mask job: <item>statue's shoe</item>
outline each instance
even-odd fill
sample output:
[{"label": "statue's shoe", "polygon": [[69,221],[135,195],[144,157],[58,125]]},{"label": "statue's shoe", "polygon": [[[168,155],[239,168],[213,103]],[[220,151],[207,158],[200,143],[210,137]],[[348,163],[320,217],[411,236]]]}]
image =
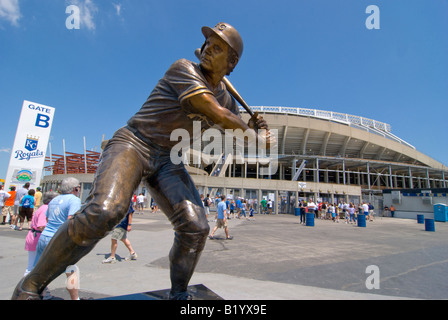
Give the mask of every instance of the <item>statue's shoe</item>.
[{"label": "statue's shoe", "polygon": [[38,293],[32,292],[27,291],[22,288],[22,285],[25,278],[22,278],[20,282],[17,285],[15,289],[11,298],[11,300],[42,300],[42,298]]}]

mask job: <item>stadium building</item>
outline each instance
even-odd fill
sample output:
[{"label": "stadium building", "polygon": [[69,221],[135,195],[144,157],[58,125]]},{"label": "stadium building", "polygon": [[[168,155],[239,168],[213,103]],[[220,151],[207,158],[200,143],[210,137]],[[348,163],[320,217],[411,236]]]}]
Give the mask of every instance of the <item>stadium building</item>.
[{"label": "stadium building", "polygon": [[[207,141],[203,141],[200,150],[192,150],[184,156],[184,162],[200,193],[209,194],[213,197],[223,193],[231,198],[242,197],[260,203],[262,198],[271,199],[275,202],[274,213],[293,213],[297,202],[300,198],[337,203],[343,201],[357,203],[364,201],[373,203],[376,208],[383,208],[383,190],[404,189],[439,189],[448,187],[448,167],[420,152],[409,143],[394,135],[389,124],[353,115],[329,111],[290,107],[252,107],[253,112],[257,111],[266,119],[270,129],[275,129],[277,133],[277,162],[274,166],[264,158],[245,155],[238,157],[234,154],[213,154],[215,162],[211,163],[210,155],[203,152],[207,147]],[[46,157],[49,164],[45,169],[50,173],[43,178],[44,190],[56,189],[58,184],[66,175],[75,176],[82,182],[82,197],[84,201],[91,188],[95,169],[99,159],[99,153],[85,152],[82,154],[70,154],[69,157],[53,155],[52,159]],[[248,121],[249,115],[242,110],[243,120]],[[143,185],[136,192],[146,193],[146,189]],[[269,175],[260,174],[267,171],[272,173]],[[201,161],[191,161],[195,157]]]}]

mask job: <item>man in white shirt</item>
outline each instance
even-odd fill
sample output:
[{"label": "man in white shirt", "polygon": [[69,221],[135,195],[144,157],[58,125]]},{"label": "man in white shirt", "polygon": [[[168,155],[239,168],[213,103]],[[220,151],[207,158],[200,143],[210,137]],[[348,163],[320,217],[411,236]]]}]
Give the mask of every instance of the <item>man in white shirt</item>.
[{"label": "man in white shirt", "polygon": [[146,197],[142,194],[144,193],[140,193],[138,197],[137,198],[137,202],[138,212],[139,214],[143,214],[143,210],[145,198]]},{"label": "man in white shirt", "polygon": [[269,215],[270,214],[272,214],[273,206],[272,200],[270,198],[267,204],[268,208]]},{"label": "man in white shirt", "polygon": [[316,207],[317,207],[315,203],[314,203],[312,199],[310,199],[307,205],[308,209],[308,213],[315,213]]},{"label": "man in white shirt", "polygon": [[366,221],[368,219],[369,215],[369,208],[368,206],[364,201],[362,205],[363,213],[366,217]]},{"label": "man in white shirt", "polygon": [[3,220],[1,224],[4,225],[6,221],[7,215],[3,215],[3,208],[5,204],[5,202],[10,196],[10,194],[3,190],[3,185],[0,185],[0,212],[2,212],[3,218]]}]

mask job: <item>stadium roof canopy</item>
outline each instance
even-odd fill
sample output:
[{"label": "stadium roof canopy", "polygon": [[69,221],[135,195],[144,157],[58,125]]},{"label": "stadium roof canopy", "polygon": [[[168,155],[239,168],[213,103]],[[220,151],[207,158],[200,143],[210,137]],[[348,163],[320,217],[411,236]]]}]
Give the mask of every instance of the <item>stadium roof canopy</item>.
[{"label": "stadium roof canopy", "polygon": [[[393,134],[389,124],[366,118],[337,112],[291,107],[256,106],[250,108],[262,114],[271,129],[278,129],[279,160],[284,162],[293,159],[315,159],[314,163],[321,169],[329,170],[344,166],[344,170],[353,171],[366,171],[389,175],[420,176],[424,178],[446,181],[448,177],[448,169],[445,165],[418,151],[414,146]],[[247,120],[250,116],[240,107],[243,119]]]}]

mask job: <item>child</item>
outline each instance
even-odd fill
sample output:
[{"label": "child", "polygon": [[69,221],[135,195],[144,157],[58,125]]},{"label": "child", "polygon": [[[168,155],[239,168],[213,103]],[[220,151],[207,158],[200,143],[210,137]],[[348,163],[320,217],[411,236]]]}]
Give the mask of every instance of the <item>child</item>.
[{"label": "child", "polygon": [[35,260],[37,243],[40,237],[41,232],[43,231],[47,223],[46,212],[48,207],[48,203],[59,194],[55,192],[49,192],[43,194],[43,205],[35,212],[31,221],[30,229],[26,238],[25,245],[25,250],[28,251],[28,266],[25,272],[24,276],[28,274],[33,268]]},{"label": "child", "polygon": [[35,202],[34,197],[35,191],[36,190],[32,189],[28,191],[28,194],[23,197],[20,203],[19,212],[20,223],[20,227],[16,230],[22,231],[22,228],[26,217],[28,225],[29,226],[33,215],[34,209],[34,204]]},{"label": "child", "polygon": [[249,220],[256,220],[252,217],[254,217],[253,212],[254,214],[254,210],[252,205],[250,208]]}]

